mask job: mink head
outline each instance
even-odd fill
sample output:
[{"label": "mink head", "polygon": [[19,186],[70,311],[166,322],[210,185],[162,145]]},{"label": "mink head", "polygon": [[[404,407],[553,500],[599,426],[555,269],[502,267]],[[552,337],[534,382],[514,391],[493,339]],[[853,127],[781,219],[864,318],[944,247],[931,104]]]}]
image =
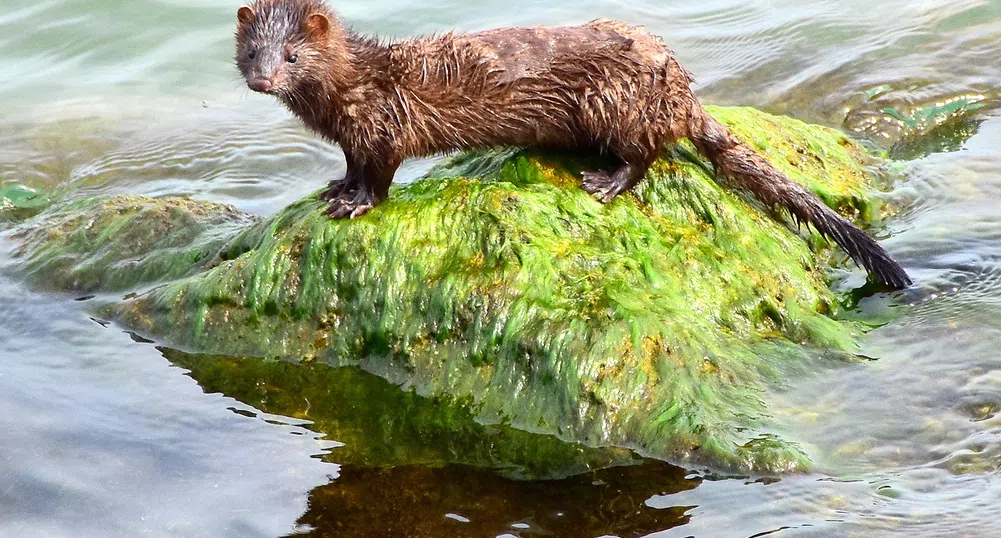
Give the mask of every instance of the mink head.
[{"label": "mink head", "polygon": [[306,81],[319,82],[318,78],[330,69],[329,62],[343,56],[343,37],[332,12],[317,0],[257,0],[251,4],[238,9],[236,63],[249,88],[258,92],[286,96]]}]

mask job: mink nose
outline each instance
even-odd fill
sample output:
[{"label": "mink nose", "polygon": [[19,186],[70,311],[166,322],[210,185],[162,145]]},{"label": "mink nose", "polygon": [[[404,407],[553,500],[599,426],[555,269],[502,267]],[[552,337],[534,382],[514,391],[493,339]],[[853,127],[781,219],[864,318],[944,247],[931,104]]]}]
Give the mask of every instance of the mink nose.
[{"label": "mink nose", "polygon": [[267,78],[261,77],[257,77],[248,81],[248,85],[251,90],[258,92],[267,92],[273,88],[273,84],[272,80]]}]

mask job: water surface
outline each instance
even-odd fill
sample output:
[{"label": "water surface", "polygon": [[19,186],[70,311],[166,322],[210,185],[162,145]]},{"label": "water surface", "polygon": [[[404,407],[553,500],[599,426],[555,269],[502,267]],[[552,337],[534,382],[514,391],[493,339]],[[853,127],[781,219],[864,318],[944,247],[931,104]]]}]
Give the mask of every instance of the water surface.
[{"label": "water surface", "polygon": [[[388,469],[343,463],[348,447],[304,420],[288,418],[245,393],[214,385],[187,367],[183,354],[161,350],[87,314],[87,303],[75,297],[32,290],[5,275],[0,282],[0,536],[278,536],[287,534],[469,536],[687,536],[818,535],[997,536],[996,508],[1001,500],[1001,174],[1001,1],[798,0],[689,2],[586,0],[567,1],[343,0],[336,7],[357,30],[391,36],[510,25],[578,23],[603,15],[638,22],[665,37],[698,82],[698,92],[707,102],[750,105],[843,129],[873,141],[899,160],[888,171],[895,184],[884,198],[899,212],[877,233],[918,284],[899,296],[867,296],[858,307],[869,314],[892,311],[894,320],[865,339],[862,352],[878,360],[820,371],[767,396],[780,434],[803,443],[818,465],[815,474],[768,480],[716,477],[653,462],[542,482],[525,482],[462,465],[402,466]],[[76,198],[102,193],[181,195],[225,203],[266,216],[344,172],[341,151],[308,134],[271,99],[247,91],[231,63],[236,2],[200,0],[5,0],[0,7],[0,189],[19,185]],[[396,180],[413,180],[429,165],[420,160],[406,164]],[[861,272],[835,271],[845,289],[862,284]]]}]

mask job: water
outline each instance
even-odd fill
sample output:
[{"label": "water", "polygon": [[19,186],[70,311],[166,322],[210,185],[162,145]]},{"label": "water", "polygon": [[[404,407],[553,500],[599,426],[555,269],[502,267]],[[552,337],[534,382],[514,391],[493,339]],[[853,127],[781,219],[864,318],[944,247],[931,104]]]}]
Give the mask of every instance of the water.
[{"label": "water", "polygon": [[[338,442],[240,392],[213,385],[176,352],[159,349],[86,315],[86,303],[0,279],[0,536],[275,536],[287,534],[469,536],[643,536],[861,535],[992,536],[1001,533],[995,514],[1001,495],[1001,151],[1001,1],[808,0],[668,2],[593,0],[561,1],[342,1],[336,5],[355,29],[389,36],[521,24],[582,22],[600,15],[640,22],[668,39],[709,103],[746,104],[867,135],[904,162],[891,168],[898,181],[886,198],[899,212],[884,231],[886,246],[919,282],[895,321],[869,335],[862,352],[879,360],[820,372],[768,396],[780,433],[803,443],[817,462],[816,473],[773,480],[701,478],[657,461],[549,482],[518,482],[464,466],[406,466],[383,470],[338,463]],[[75,197],[104,193],[183,195],[227,203],[266,216],[344,171],[340,151],[307,134],[276,104],[245,89],[230,61],[236,2],[200,0],[5,0],[0,8],[0,188],[18,184]],[[412,180],[429,164],[409,162],[396,179]],[[887,309],[887,297],[876,296],[860,303],[868,312]]]}]

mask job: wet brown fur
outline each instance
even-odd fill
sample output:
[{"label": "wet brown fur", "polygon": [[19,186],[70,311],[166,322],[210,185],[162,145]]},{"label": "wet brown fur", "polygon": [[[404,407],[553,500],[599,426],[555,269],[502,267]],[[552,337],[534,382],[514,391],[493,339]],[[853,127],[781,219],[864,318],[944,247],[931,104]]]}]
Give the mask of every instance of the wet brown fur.
[{"label": "wet brown fur", "polygon": [[310,128],[342,147],[348,165],[345,178],[332,181],[322,195],[333,218],[361,215],[385,198],[397,167],[407,158],[502,145],[567,148],[606,153],[620,162],[614,172],[585,172],[582,187],[606,203],[641,180],[663,146],[687,137],[715,166],[717,174],[769,205],[787,209],[797,221],[809,223],[843,247],[849,255],[882,282],[900,288],[911,283],[906,274],[873,239],[821,203],[815,196],[785,177],[749,147],[735,139],[722,124],[708,115],[690,88],[692,79],[661,39],[636,26],[604,20],[568,27],[506,28],[471,34],[446,34],[386,44],[355,34],[340,24],[334,12],[317,0],[258,0],[240,11],[237,35],[237,64],[252,88],[274,94]]}]

